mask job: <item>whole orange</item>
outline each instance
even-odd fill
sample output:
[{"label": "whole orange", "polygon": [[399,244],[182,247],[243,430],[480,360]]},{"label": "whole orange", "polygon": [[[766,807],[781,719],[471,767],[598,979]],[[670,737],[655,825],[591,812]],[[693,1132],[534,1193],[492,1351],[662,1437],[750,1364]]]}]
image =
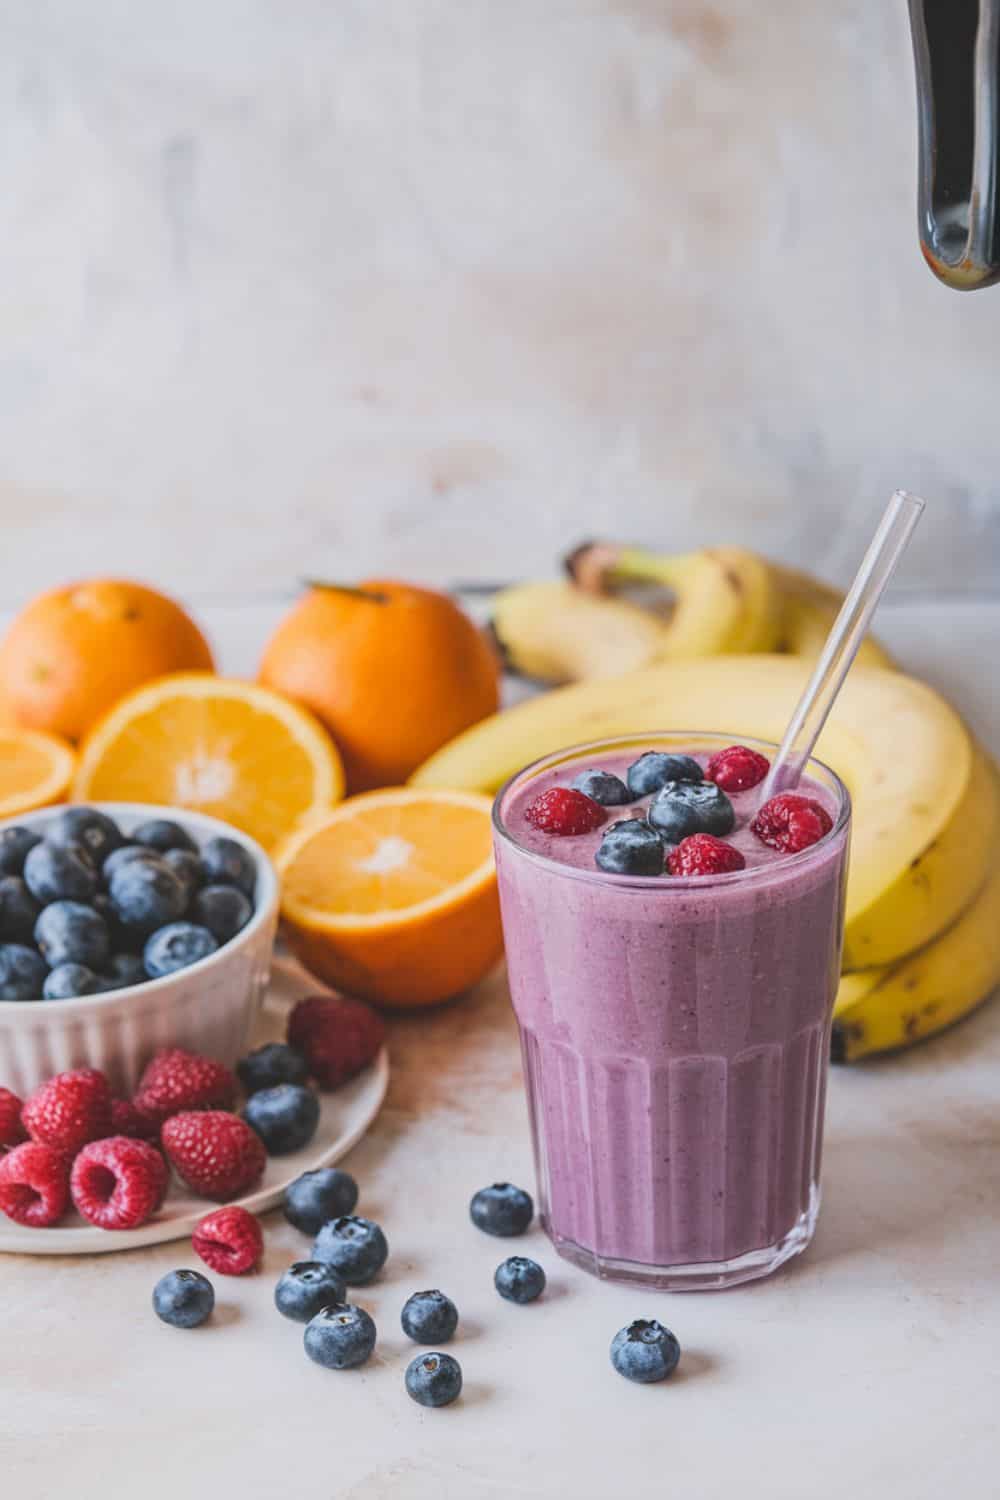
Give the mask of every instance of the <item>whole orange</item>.
[{"label": "whole orange", "polygon": [[37,595],[15,618],[0,645],[0,698],[8,715],[19,724],[77,740],[126,693],[159,675],[184,670],[213,670],[212,652],[197,626],[177,603],[155,590],[127,580],[96,579],[72,584]]},{"label": "whole orange", "polygon": [[350,793],[401,783],[426,758],[451,738],[498,709],[500,672],[493,650],[472,621],[444,594],[391,580],[369,580],[356,588],[314,585],[284,618],[265,647],[259,673],[261,682],[305,704],[329,728],[343,757]]}]

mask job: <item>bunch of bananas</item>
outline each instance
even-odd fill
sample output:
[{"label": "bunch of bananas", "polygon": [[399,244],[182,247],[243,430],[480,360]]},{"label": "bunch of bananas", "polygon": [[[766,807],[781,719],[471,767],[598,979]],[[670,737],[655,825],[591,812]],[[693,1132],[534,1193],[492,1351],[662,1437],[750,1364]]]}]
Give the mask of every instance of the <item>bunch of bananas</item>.
[{"label": "bunch of bananas", "polygon": [[[571,555],[567,582],[527,584],[503,591],[495,598],[492,627],[510,667],[549,683],[568,683],[486,720],[447,745],[414,774],[417,785],[493,791],[526,762],[577,742],[636,732],[687,728],[779,740],[842,599],[833,589],[737,548],[711,549],[677,559],[592,543]],[[847,903],[843,975],[835,1007],[834,1056],[843,1062],[907,1045],[947,1026],[983,1001],[1000,982],[1000,871],[994,853],[1000,833],[1000,784],[995,767],[952,708],[930,688],[896,670],[881,646],[869,639],[842,692],[816,750],[843,778],[853,798],[854,826]],[[675,601],[672,614],[661,616],[615,595],[613,585],[642,579],[669,586]]]}]

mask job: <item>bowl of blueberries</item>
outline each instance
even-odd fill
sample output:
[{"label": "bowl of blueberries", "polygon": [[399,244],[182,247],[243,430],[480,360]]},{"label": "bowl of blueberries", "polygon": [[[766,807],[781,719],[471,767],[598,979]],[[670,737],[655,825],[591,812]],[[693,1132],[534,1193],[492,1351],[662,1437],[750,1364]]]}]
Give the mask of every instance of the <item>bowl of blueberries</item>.
[{"label": "bowl of blueberries", "polygon": [[177,1045],[232,1065],[242,1053],[269,974],[279,903],[278,879],[269,857],[252,838],[228,824],[203,814],[142,804],[110,803],[90,806],[53,806],[0,823],[0,1083],[23,1096],[56,1072],[86,1065],[104,1070],[116,1089],[131,1092],[150,1053],[166,1045]]}]

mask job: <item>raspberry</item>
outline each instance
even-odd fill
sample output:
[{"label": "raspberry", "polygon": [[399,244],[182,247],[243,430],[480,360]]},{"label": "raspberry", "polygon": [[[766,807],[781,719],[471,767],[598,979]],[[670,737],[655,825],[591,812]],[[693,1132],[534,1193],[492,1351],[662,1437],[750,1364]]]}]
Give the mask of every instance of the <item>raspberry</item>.
[{"label": "raspberry", "polygon": [[200,1258],[213,1270],[224,1275],[242,1275],[257,1267],[263,1248],[263,1234],[258,1220],[243,1207],[233,1206],[213,1211],[198,1222],[192,1236],[192,1246]]},{"label": "raspberry", "polygon": [[368,1066],[377,1055],[385,1039],[384,1023],[371,1007],[358,1000],[336,995],[315,995],[299,1001],[290,1013],[287,1024],[287,1041],[305,1056],[311,1074],[322,1088],[336,1088]]},{"label": "raspberry", "polygon": [[174,1046],[155,1053],[141,1076],[133,1101],[138,1111],[159,1126],[173,1114],[201,1109],[230,1109],[237,1095],[237,1082],[232,1072],[222,1064]]},{"label": "raspberry", "polygon": [[161,1205],[166,1193],[168,1177],[166,1165],[159,1151],[150,1143],[119,1135],[88,1143],[73,1162],[70,1184],[74,1205],[88,1221],[100,1228],[108,1230],[127,1230],[136,1228],[148,1221]]},{"label": "raspberry", "polygon": [[73,1154],[88,1142],[109,1135],[111,1127],[111,1094],[106,1078],[99,1070],[84,1068],[58,1074],[35,1091],[24,1105],[22,1113],[23,1123],[32,1139]]},{"label": "raspberry", "polygon": [[218,1201],[226,1201],[255,1185],[263,1173],[266,1163],[266,1153],[260,1138],[241,1118],[224,1111],[178,1113],[165,1122],[161,1135],[162,1143],[171,1164],[188,1187],[197,1195]]},{"label": "raspberry", "polygon": [[16,1147],[0,1159],[0,1211],[16,1222],[30,1227],[45,1228],[55,1225],[62,1217],[69,1205],[70,1162],[66,1154],[52,1146],[30,1140]]},{"label": "raspberry", "polygon": [[731,845],[710,834],[700,833],[684,838],[668,856],[668,873],[673,876],[695,876],[730,873],[744,869],[746,862],[741,852]]},{"label": "raspberry", "polygon": [[832,819],[826,809],[816,800],[794,793],[783,793],[771,799],[760,809],[750,825],[752,831],[764,844],[785,853],[798,853],[816,843],[832,829]]},{"label": "raspberry", "polygon": [[584,793],[571,788],[556,787],[543,792],[531,802],[525,811],[526,821],[538,830],[558,836],[572,836],[592,831],[605,822],[608,815],[606,809]]},{"label": "raspberry", "polygon": [[712,781],[726,792],[742,792],[755,786],[764,780],[770,768],[770,762],[765,756],[745,746],[735,745],[722,750],[710,758],[706,771],[706,779]]},{"label": "raspberry", "polygon": [[111,1107],[111,1130],[114,1135],[149,1141],[154,1141],[158,1138],[159,1130],[155,1121],[138,1109],[132,1101],[114,1098]]},{"label": "raspberry", "polygon": [[7,1149],[18,1145],[27,1140],[27,1133],[23,1125],[21,1115],[23,1105],[21,1099],[8,1089],[0,1087],[0,1156]]}]

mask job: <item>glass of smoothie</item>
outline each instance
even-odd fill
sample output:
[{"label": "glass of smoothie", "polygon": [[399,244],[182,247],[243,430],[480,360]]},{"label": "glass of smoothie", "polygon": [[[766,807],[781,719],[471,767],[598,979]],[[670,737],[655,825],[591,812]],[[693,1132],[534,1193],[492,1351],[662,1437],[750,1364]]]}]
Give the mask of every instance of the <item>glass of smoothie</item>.
[{"label": "glass of smoothie", "polygon": [[707,734],[670,732],[609,740],[561,751],[522,769],[497,795],[494,812],[495,845],[510,987],[520,1032],[543,1224],[560,1254],[600,1276],[675,1290],[721,1288],[766,1275],[809,1245],[818,1215],[821,1142],[832,1007],[839,973],[850,822],[849,793],[831,769],[812,759],[798,787],[757,810],[774,745]]}]

